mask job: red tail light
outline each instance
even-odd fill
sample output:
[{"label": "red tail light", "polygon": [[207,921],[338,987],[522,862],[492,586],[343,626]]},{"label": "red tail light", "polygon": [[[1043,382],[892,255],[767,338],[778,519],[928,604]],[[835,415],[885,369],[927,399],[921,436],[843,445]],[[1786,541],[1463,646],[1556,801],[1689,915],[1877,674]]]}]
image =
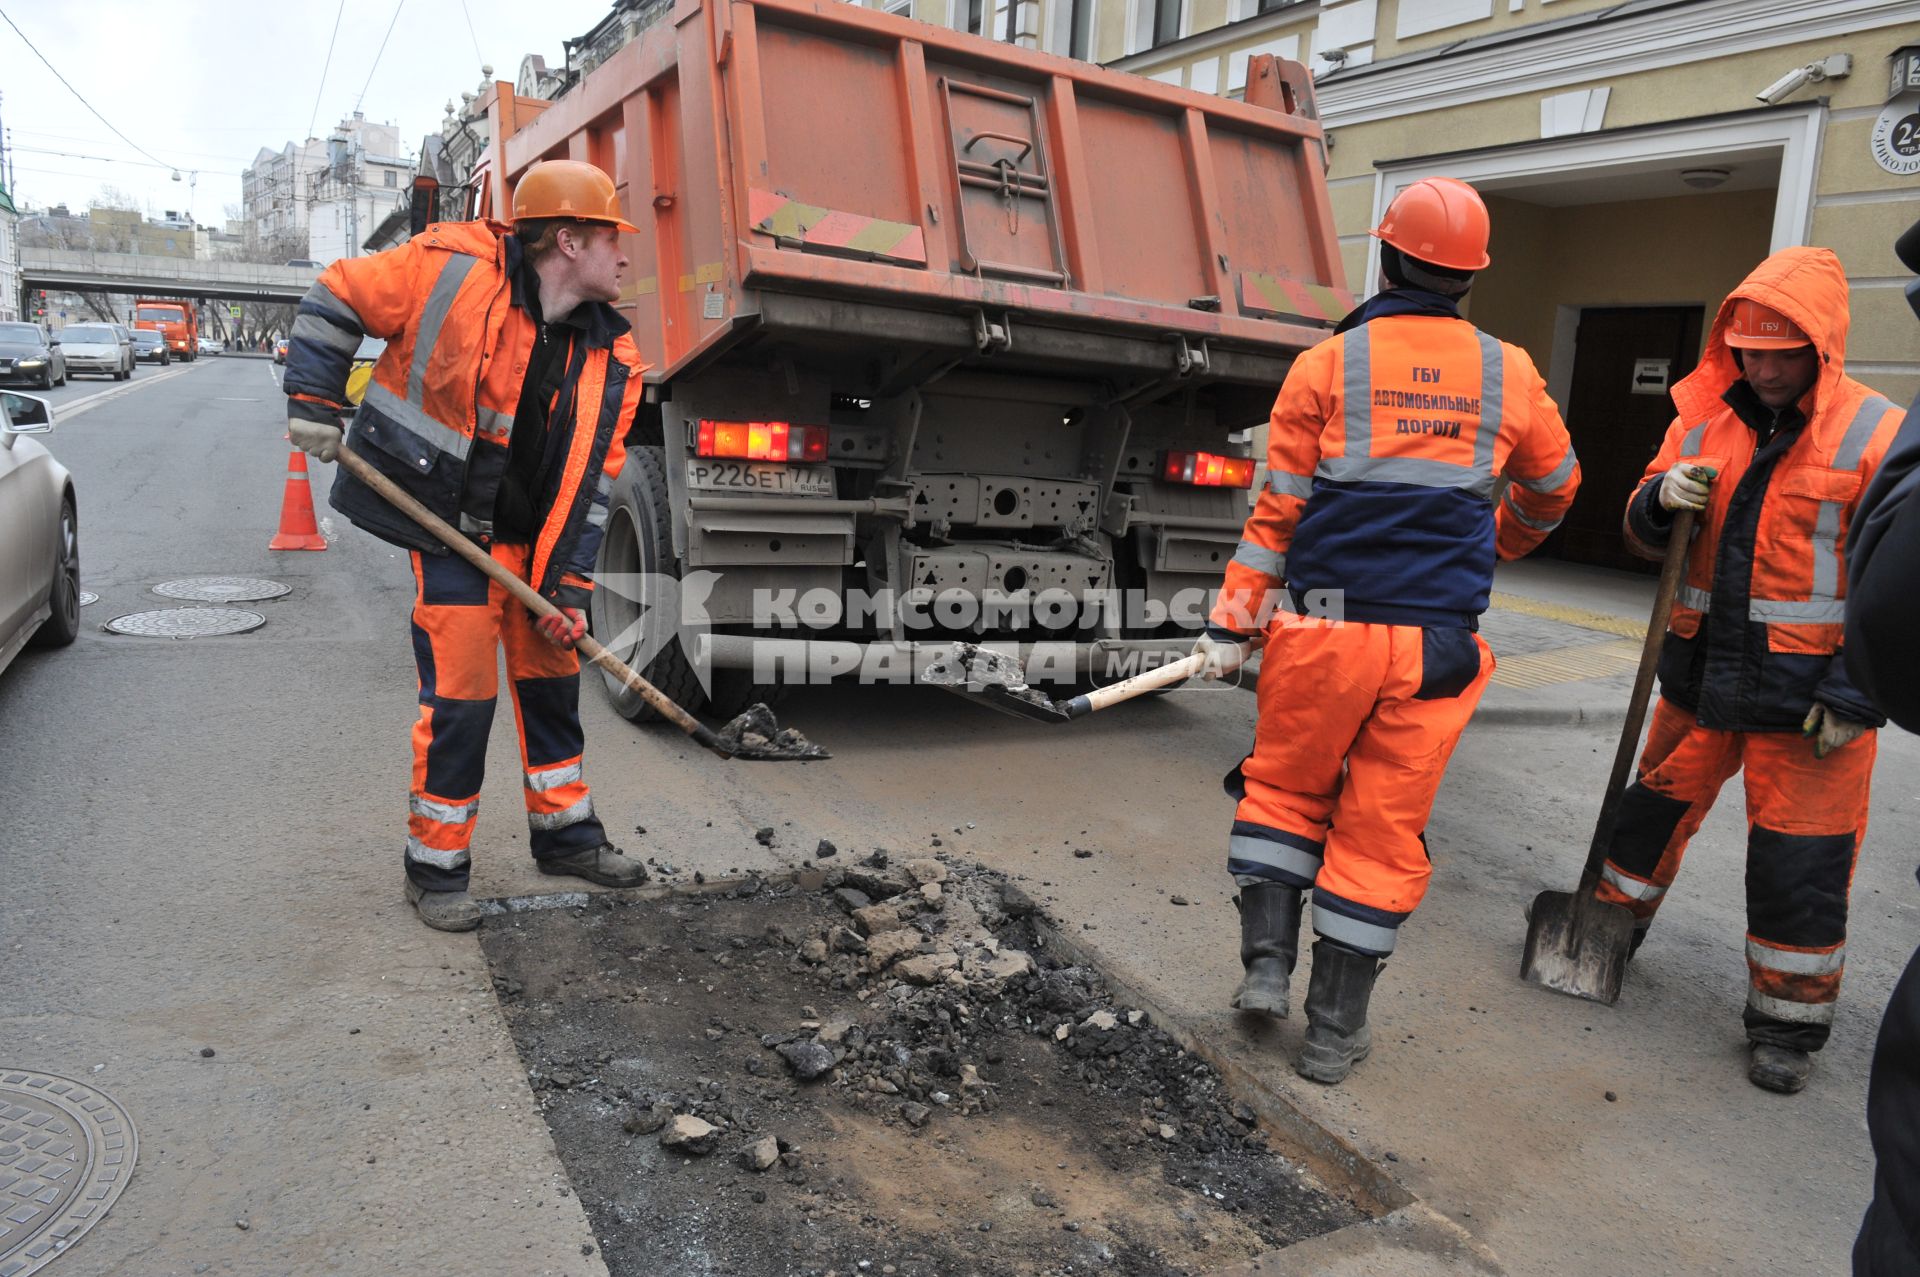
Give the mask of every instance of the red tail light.
[{"label": "red tail light", "polygon": [[1246,489],[1252,486],[1254,462],[1251,458],[1223,456],[1211,453],[1190,451],[1170,451],[1164,454],[1161,475],[1162,481],[1199,486],[1220,486]]},{"label": "red tail light", "polygon": [[701,420],[698,427],[696,450],[698,456],[732,458],[773,462],[824,462],[828,456],[829,432],[827,426],[795,425],[785,422],[733,422]]}]

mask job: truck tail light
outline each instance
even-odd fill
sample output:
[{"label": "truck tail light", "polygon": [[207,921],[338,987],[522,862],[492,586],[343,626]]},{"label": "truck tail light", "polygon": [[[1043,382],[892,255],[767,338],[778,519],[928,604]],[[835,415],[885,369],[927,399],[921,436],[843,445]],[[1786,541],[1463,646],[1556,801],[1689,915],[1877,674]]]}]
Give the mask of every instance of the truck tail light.
[{"label": "truck tail light", "polygon": [[1199,486],[1220,486],[1246,489],[1252,486],[1255,462],[1251,458],[1223,456],[1206,452],[1186,451],[1169,451],[1164,454],[1161,475],[1162,481]]},{"label": "truck tail light", "polygon": [[698,425],[696,454],[703,457],[735,458],[771,462],[824,462],[828,456],[829,431],[827,427],[816,425],[795,425],[785,422],[736,422],[701,420]]}]

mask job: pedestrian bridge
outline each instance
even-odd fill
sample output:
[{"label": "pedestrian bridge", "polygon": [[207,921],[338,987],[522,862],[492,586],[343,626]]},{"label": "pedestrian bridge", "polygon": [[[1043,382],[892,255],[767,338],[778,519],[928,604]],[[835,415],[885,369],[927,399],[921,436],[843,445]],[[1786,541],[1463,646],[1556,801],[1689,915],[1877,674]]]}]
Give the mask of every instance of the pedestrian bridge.
[{"label": "pedestrian bridge", "polygon": [[19,251],[22,288],[180,297],[204,300],[255,301],[290,304],[298,302],[318,276],[319,268],[279,266],[221,260],[193,259],[168,256],[24,247]]}]

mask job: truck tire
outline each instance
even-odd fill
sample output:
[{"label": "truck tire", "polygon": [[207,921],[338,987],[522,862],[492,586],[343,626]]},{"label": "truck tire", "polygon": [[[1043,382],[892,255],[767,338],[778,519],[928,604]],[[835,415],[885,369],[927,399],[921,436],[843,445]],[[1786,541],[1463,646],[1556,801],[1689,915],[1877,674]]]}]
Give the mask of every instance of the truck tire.
[{"label": "truck tire", "polygon": [[729,719],[739,714],[752,704],[761,703],[772,707],[784,699],[789,687],[783,684],[754,683],[751,670],[717,669],[712,671],[710,679],[712,686],[707,698],[709,707],[714,715]]},{"label": "truck tire", "polygon": [[[647,597],[649,578],[680,577],[681,570],[672,548],[670,509],[663,449],[656,447],[633,447],[611,494],[608,520],[596,568],[597,584],[590,607],[591,628],[596,638],[612,647],[637,624],[640,628],[637,650],[657,653],[635,670],[683,709],[698,710],[703,696],[695,671],[676,634],[662,642],[659,626],[673,627],[672,611]],[[661,717],[644,699],[603,671],[604,684],[613,709],[632,722],[648,722]],[[637,647],[630,638],[614,651],[624,659]]]}]

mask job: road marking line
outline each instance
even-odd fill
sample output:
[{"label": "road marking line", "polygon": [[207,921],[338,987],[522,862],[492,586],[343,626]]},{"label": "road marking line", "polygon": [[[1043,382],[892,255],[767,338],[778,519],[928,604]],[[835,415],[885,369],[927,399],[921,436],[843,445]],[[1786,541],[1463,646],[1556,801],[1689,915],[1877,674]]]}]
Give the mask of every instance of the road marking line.
[{"label": "road marking line", "polygon": [[126,396],[141,389],[193,371],[190,365],[168,372],[164,372],[148,378],[134,380],[114,388],[64,404],[53,404],[55,420],[61,422],[67,421],[107,400]]}]

